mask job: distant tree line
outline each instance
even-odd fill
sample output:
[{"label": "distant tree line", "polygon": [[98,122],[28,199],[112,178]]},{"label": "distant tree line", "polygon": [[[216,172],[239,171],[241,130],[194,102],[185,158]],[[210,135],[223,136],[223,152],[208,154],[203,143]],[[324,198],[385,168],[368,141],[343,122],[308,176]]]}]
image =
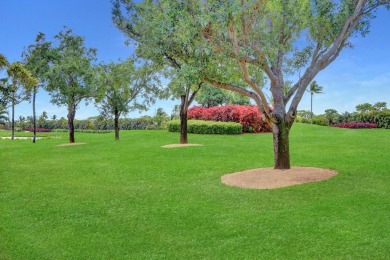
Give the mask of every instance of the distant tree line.
[{"label": "distant tree line", "polygon": [[[353,122],[370,123],[376,124],[379,128],[383,128],[390,129],[390,109],[387,108],[387,102],[378,102],[374,104],[366,103],[360,104],[355,107],[356,111],[352,112],[348,112],[340,113],[334,109],[326,109],[323,114],[317,115],[313,115],[312,119],[312,123],[314,124],[326,126],[329,125],[347,123]],[[311,119],[312,113],[306,110],[298,110],[297,122],[306,123],[311,123]]]}]

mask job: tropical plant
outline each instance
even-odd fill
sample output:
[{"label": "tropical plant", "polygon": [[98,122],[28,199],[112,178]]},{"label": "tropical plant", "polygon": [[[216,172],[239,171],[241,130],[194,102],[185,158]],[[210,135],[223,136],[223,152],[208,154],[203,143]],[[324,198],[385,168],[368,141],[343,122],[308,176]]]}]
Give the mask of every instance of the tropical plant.
[{"label": "tropical plant", "polygon": [[22,86],[26,88],[30,86],[35,86],[38,84],[38,80],[32,76],[30,72],[27,70],[23,64],[19,62],[16,62],[9,65],[7,69],[7,72],[10,83],[11,101],[12,110],[11,119],[11,125],[12,133],[11,140],[13,140],[15,135],[15,105],[25,99],[22,94],[18,93],[19,87]]},{"label": "tropical plant", "polygon": [[7,124],[5,123],[9,121],[8,111],[6,109],[2,108],[0,108],[0,124]]},{"label": "tropical plant", "polygon": [[310,118],[310,122],[312,125],[313,121],[313,96],[314,94],[318,94],[323,93],[323,87],[318,85],[319,84],[315,81],[314,81],[310,83],[308,91],[310,93],[311,97],[311,108],[310,113],[311,113]]}]

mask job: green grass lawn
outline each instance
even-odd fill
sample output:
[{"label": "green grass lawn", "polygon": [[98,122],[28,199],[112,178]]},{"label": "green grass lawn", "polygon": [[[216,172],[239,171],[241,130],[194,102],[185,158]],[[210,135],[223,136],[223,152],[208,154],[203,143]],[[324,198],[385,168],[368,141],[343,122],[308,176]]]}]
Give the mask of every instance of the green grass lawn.
[{"label": "green grass lawn", "polygon": [[[45,133],[39,135],[63,137],[38,140],[36,144],[23,140],[0,140],[0,259],[255,259],[390,259],[390,131],[381,129],[342,129],[299,124],[294,124],[290,137],[292,165],[337,169],[340,174],[326,181],[270,190],[258,190],[242,189],[223,185],[220,180],[221,176],[228,173],[273,165],[272,134],[248,134],[236,136],[189,135],[190,142],[206,146],[165,149],[159,146],[178,142],[179,134],[163,131],[121,131],[121,141],[114,142],[114,134],[96,134],[76,133],[76,141],[88,143],[80,146],[56,147],[68,141],[66,133]],[[1,136],[9,135],[9,132],[0,131]]]}]

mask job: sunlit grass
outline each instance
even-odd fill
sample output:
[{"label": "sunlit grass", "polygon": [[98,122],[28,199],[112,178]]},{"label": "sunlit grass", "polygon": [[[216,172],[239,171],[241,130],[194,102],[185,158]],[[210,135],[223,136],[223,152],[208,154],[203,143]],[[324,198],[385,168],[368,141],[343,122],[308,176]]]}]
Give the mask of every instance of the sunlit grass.
[{"label": "sunlit grass", "polygon": [[[178,134],[164,131],[121,131],[121,140],[115,143],[113,134],[96,134],[76,133],[76,141],[88,143],[80,146],[56,147],[68,142],[66,133],[48,133],[61,139],[43,139],[34,144],[24,140],[0,140],[0,259],[179,259],[183,258],[200,259],[309,258],[387,259],[390,254],[390,222],[389,218],[390,206],[390,131],[381,129],[342,129],[296,124],[290,133],[292,165],[329,168],[338,170],[340,174],[326,181],[273,190],[250,190],[225,186],[220,181],[221,175],[247,169],[273,166],[272,139],[271,134],[250,134],[235,136],[189,135],[190,142],[205,146],[168,149],[159,146],[178,142]],[[1,137],[7,135],[0,130]]]}]

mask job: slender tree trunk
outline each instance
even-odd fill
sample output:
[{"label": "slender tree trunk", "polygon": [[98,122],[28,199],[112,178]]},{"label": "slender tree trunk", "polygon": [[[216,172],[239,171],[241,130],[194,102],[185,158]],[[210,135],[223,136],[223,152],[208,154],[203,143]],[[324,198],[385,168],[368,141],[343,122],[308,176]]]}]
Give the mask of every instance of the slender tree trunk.
[{"label": "slender tree trunk", "polygon": [[115,111],[114,123],[115,133],[115,140],[117,140],[118,142],[119,138],[119,115],[118,111]]},{"label": "slender tree trunk", "polygon": [[76,107],[73,103],[72,105],[68,107],[68,116],[67,114],[68,120],[69,138],[70,143],[75,143],[74,128],[74,121],[76,109]]},{"label": "slender tree trunk", "polygon": [[273,138],[274,150],[274,169],[290,169],[290,165],[289,142],[289,131],[290,129],[284,121],[276,123],[272,123]]},{"label": "slender tree trunk", "polygon": [[33,109],[33,138],[32,142],[35,143],[36,141],[36,109],[35,104],[36,96],[36,92],[34,88],[33,93],[33,97],[32,101]]},{"label": "slender tree trunk", "polygon": [[313,95],[311,92],[311,108],[310,121],[311,125],[312,123],[312,119],[313,115],[312,108],[313,99]]},{"label": "slender tree trunk", "polygon": [[187,113],[188,109],[187,100],[187,96],[185,95],[181,95],[181,99],[180,118],[180,126],[181,124],[180,131],[180,144],[186,144],[188,143],[187,130]]},{"label": "slender tree trunk", "polygon": [[15,133],[15,122],[14,118],[15,114],[15,92],[12,92],[12,108],[11,125],[12,134],[11,136],[11,140],[14,140],[15,135],[14,131]]}]

